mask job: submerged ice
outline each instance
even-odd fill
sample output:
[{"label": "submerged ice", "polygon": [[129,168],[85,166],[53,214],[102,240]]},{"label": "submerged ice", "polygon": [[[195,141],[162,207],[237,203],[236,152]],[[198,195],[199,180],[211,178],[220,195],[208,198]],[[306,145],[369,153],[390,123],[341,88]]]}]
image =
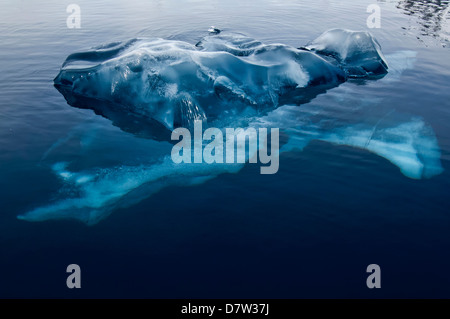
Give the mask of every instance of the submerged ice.
[{"label": "submerged ice", "polygon": [[[69,104],[75,107],[91,109],[110,120],[121,129],[170,147],[170,132],[176,127],[190,127],[195,120],[202,120],[205,127],[278,128],[288,141],[280,148],[280,153],[301,150],[313,140],[317,140],[364,149],[385,158],[398,167],[405,176],[416,179],[429,178],[441,173],[440,152],[433,130],[420,118],[403,115],[393,116],[394,110],[379,114],[374,119],[364,116],[354,121],[343,120],[337,112],[340,108],[327,109],[327,105],[314,102],[316,97],[350,79],[377,80],[387,89],[392,82],[399,80],[403,71],[414,66],[415,53],[408,51],[395,52],[384,57],[379,44],[369,33],[335,29],[326,32],[305,46],[298,49],[282,44],[266,44],[242,35],[213,32],[194,45],[186,42],[157,39],[139,39],[98,47],[90,51],[72,54],[67,58],[54,82]],[[30,221],[64,218],[78,219],[88,224],[94,224],[118,208],[131,205],[170,185],[191,185],[201,183],[223,173],[237,173],[245,164],[175,164],[168,154],[151,154],[139,164],[127,161],[112,167],[81,168],[68,161],[52,163],[52,171],[59,177],[65,188],[70,190],[48,205],[27,212],[18,218]],[[367,109],[379,107],[383,97],[358,98],[358,85],[350,85],[333,95],[334,103]],[[42,157],[48,162],[49,154],[73,136],[70,132],[68,137],[59,139]]]}]

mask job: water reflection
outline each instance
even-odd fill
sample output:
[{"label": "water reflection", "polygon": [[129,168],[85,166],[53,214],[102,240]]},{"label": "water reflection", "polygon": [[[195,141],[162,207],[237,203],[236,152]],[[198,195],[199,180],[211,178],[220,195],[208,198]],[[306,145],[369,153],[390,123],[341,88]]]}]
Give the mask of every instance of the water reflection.
[{"label": "water reflection", "polygon": [[[418,36],[419,40],[421,36],[431,36],[436,38],[440,37],[450,41],[449,16],[449,5],[450,1],[432,0],[403,0],[398,3],[397,8],[401,9],[406,15],[417,17],[419,26],[420,36]],[[409,29],[415,29],[417,28],[409,26]]]}]

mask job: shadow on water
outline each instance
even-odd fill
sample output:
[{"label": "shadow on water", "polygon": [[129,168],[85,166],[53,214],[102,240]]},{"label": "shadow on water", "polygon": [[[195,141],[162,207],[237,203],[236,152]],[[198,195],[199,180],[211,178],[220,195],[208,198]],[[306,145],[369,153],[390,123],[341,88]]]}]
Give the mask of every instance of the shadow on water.
[{"label": "shadow on water", "polygon": [[172,142],[171,138],[171,131],[170,131],[160,123],[149,117],[135,115],[131,112],[124,112],[125,106],[109,101],[87,97],[73,92],[61,85],[55,85],[55,87],[64,97],[69,105],[82,109],[91,109],[98,115],[110,120],[113,125],[128,133],[134,134],[135,136],[160,141]]}]

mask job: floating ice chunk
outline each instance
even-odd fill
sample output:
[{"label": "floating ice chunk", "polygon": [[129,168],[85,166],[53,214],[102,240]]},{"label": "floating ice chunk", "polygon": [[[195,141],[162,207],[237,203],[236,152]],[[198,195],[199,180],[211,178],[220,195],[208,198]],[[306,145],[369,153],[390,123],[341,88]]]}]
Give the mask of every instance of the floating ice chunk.
[{"label": "floating ice chunk", "polygon": [[319,54],[329,56],[337,61],[347,73],[351,77],[362,77],[386,75],[388,68],[387,63],[381,51],[381,47],[376,39],[372,37],[370,33],[366,32],[345,30],[341,29],[334,29],[325,32],[315,40],[306,46],[306,49],[311,50]]},{"label": "floating ice chunk", "polygon": [[[64,96],[70,105],[82,108],[91,108],[106,117],[111,117],[113,113],[121,112],[149,121],[156,121],[171,130],[178,125],[188,124],[197,119],[214,120],[229,111],[238,111],[244,106],[251,105],[261,112],[277,107],[281,99],[283,103],[300,104],[313,98],[318,94],[345,81],[346,75],[341,69],[340,62],[350,65],[349,57],[344,61],[331,61],[310,51],[300,50],[281,44],[265,44],[243,35],[221,33],[207,36],[195,46],[186,42],[157,39],[134,39],[124,44],[116,43],[109,46],[103,46],[90,51],[72,54],[66,60],[54,81],[55,86]],[[353,48],[354,42],[348,41],[348,45]],[[322,90],[318,90],[317,86],[323,86]],[[226,101],[227,95],[232,101]],[[229,103],[237,100],[241,103]]]},{"label": "floating ice chunk", "polygon": [[[149,40],[132,40],[124,44],[116,43],[69,56],[55,80],[55,85],[71,106],[93,109],[127,132],[132,122],[158,129],[150,132],[150,138],[159,140],[159,130],[171,129],[177,126],[188,126],[195,120],[210,121],[222,129],[226,127],[259,128],[280,128],[288,140],[280,152],[301,150],[313,139],[365,149],[385,158],[400,168],[401,172],[412,179],[429,178],[442,172],[438,143],[431,128],[420,119],[397,121],[384,126],[365,123],[366,119],[353,123],[344,123],[318,105],[297,105],[308,102],[321,93],[340,84],[348,77],[368,77],[385,75],[388,68],[378,43],[368,33],[342,30],[332,30],[325,33],[303,50],[280,44],[267,45],[245,36],[221,33],[208,36],[195,46],[186,42],[157,39]],[[19,216],[22,220],[35,221],[66,218],[76,219],[89,224],[95,224],[117,208],[131,205],[170,185],[190,185],[202,183],[220,174],[238,172],[245,164],[174,164],[168,156],[156,163],[153,156],[148,163],[128,164],[106,168],[71,170],[68,163],[59,162],[51,167],[64,185],[60,199]],[[416,53],[405,51],[388,55],[391,75],[382,80],[398,79],[403,71],[411,67]],[[349,89],[342,98],[342,103],[352,103],[353,90]],[[68,140],[70,136],[55,143],[43,157]],[[256,150],[246,153],[247,160]]]},{"label": "floating ice chunk", "polygon": [[213,26],[212,26],[208,29],[208,33],[209,32],[212,34],[218,34],[222,31],[221,30]]}]

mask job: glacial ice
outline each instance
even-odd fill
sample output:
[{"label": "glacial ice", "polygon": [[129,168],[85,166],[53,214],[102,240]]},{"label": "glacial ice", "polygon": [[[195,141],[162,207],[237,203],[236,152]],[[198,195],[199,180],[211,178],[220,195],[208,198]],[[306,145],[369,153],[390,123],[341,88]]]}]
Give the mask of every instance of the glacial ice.
[{"label": "glacial ice", "polygon": [[[396,119],[389,112],[381,114],[373,122],[363,117],[352,123],[337,118],[325,106],[313,102],[315,97],[341,84],[350,77],[376,78],[387,90],[392,82],[400,80],[402,72],[413,67],[415,53],[407,51],[396,52],[384,57],[377,42],[368,33],[343,30],[332,30],[325,33],[305,47],[298,49],[280,44],[267,45],[243,35],[214,32],[194,45],[183,42],[158,39],[146,40],[132,40],[124,44],[116,43],[68,56],[54,84],[72,106],[91,109],[110,120],[121,129],[171,147],[167,141],[172,129],[179,126],[190,126],[194,120],[204,120],[204,127],[279,128],[288,139],[279,153],[301,150],[312,141],[316,140],[363,149],[385,158],[398,167],[406,177],[417,179],[434,177],[442,172],[439,146],[433,131],[422,119],[400,114]],[[133,161],[110,167],[81,168],[69,161],[52,162],[51,169],[69,191],[56,200],[20,215],[20,219],[31,221],[67,218],[76,219],[91,225],[96,223],[118,208],[129,206],[168,186],[175,185],[185,186],[202,183],[221,174],[238,172],[245,164],[174,164],[169,155],[160,153],[137,165]],[[383,97],[372,97],[363,101],[357,98],[357,86],[346,86],[341,93],[333,95],[343,105],[362,104],[377,107],[382,103]],[[48,161],[52,152],[75,135],[70,132],[67,137],[59,139],[44,155],[42,161]],[[90,147],[95,147],[94,137],[88,137]]]},{"label": "glacial ice", "polygon": [[70,105],[83,108],[91,108],[103,115],[118,109],[143,118],[149,118],[160,123],[169,130],[197,119],[212,121],[227,112],[240,111],[250,105],[262,113],[286,103],[301,104],[328,89],[345,81],[345,74],[339,65],[330,62],[315,53],[280,44],[266,45],[242,35],[221,34],[208,36],[195,45],[184,42],[158,39],[142,40],[135,39],[124,44],[114,44],[110,46],[103,46],[92,51],[72,54],[66,59],[60,72],[54,81],[55,85]]},{"label": "glacial ice", "polygon": [[384,75],[388,69],[387,63],[381,51],[381,48],[377,40],[372,37],[370,33],[366,32],[337,29],[333,29],[324,33],[305,47],[305,48],[318,54],[327,56],[338,63],[345,71],[349,77],[363,77]]}]

